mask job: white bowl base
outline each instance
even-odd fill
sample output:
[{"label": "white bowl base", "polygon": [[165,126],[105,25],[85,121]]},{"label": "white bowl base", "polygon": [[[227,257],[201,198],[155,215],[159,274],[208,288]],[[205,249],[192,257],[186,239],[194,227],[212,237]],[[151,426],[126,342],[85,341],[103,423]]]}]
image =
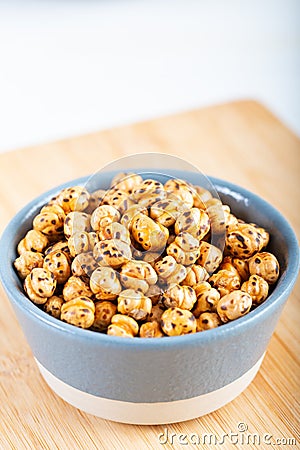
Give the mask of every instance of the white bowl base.
[{"label": "white bowl base", "polygon": [[254,366],[236,380],[225,386],[217,390],[195,397],[187,399],[169,402],[149,403],[137,403],[114,400],[99,397],[79,390],[67,384],[56,377],[41,364],[36,360],[39,369],[43,377],[52,390],[64,400],[79,409],[90,414],[106,419],[122,423],[146,425],[166,424],[185,421],[199,417],[214,411],[218,409],[231,401],[244,391],[254,378],[258,371],[264,357],[265,352]]}]

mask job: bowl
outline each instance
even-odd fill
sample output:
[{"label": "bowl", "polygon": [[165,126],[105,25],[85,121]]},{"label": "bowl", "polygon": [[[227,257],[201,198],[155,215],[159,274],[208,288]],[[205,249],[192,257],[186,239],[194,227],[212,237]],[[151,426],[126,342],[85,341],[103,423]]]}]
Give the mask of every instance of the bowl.
[{"label": "bowl", "polygon": [[[281,269],[281,275],[274,290],[265,302],[245,316],[215,329],[183,336],[149,339],[115,337],[76,327],[53,318],[35,305],[24,295],[21,283],[13,267],[17,244],[31,226],[32,220],[42,206],[62,188],[72,185],[86,185],[87,177],[74,180],[51,190],[36,198],[15,215],[3,233],[0,244],[0,275],[3,285],[30,346],[37,364],[42,375],[52,390],[67,402],[88,413],[114,421],[138,424],[166,424],[192,419],[214,411],[237,397],[252,381],[260,367],[270,339],[297,277],[299,266],[299,250],[296,237],[288,222],[275,208],[258,196],[238,186],[216,178],[210,178],[222,201],[230,206],[234,214],[247,221],[255,222],[270,231],[271,239],[268,249],[277,256]],[[170,169],[168,174],[197,184],[198,173]],[[114,173],[109,172],[101,174],[101,187],[107,188]]]}]

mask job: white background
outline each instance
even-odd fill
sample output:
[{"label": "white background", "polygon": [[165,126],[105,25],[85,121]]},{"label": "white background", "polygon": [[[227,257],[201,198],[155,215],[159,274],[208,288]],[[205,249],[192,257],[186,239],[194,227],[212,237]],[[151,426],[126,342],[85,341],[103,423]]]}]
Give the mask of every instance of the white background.
[{"label": "white background", "polygon": [[292,129],[300,135],[300,1],[296,0],[108,0],[44,0],[30,1],[0,0],[0,151],[39,143],[197,107],[242,98],[253,98],[261,101]]}]

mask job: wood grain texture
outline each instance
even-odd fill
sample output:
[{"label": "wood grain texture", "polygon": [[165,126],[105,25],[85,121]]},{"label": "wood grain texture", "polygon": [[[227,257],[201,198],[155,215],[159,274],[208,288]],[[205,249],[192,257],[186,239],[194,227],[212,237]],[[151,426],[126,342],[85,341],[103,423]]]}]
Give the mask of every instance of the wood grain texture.
[{"label": "wood grain texture", "polygon": [[[16,151],[0,155],[0,233],[12,216],[32,198],[59,183],[91,173],[113,159],[139,152],[165,152],[187,159],[207,174],[223,178],[241,185],[262,196],[280,210],[288,219],[296,231],[300,233],[299,195],[300,141],[266,109],[255,101],[242,101],[184,113],[137,124]],[[196,420],[167,426],[169,434],[176,433],[172,444],[160,445],[158,435],[164,431],[165,426],[130,426],[106,421],[81,412],[67,404],[53,393],[40,376],[27,343],[1,287],[0,295],[0,450],[47,449],[72,450],[123,449],[196,448],[189,439],[192,434],[212,433],[218,437],[230,432],[237,433],[237,424],[244,421],[248,426],[248,433],[269,434],[276,438],[295,438],[299,446],[299,393],[300,359],[299,285],[299,281],[285,308],[271,341],[260,372],[247,390],[233,402],[218,411]],[[236,449],[272,448],[266,445],[242,444],[239,436],[240,443],[234,446],[225,437],[225,443],[215,448]],[[187,434],[188,445],[180,444],[180,433]],[[289,446],[283,442],[274,448],[297,448],[291,442]],[[203,449],[214,447],[208,444]]]}]

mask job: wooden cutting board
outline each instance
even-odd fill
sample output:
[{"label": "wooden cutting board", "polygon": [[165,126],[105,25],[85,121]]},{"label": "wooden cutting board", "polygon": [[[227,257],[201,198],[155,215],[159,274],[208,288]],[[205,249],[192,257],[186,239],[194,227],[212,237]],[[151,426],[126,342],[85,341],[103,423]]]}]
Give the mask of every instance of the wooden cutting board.
[{"label": "wooden cutting board", "polygon": [[[299,446],[299,379],[300,375],[299,362],[299,281],[285,308],[271,341],[260,372],[247,390],[233,402],[218,411],[199,419],[167,426],[133,426],[109,422],[81,412],[65,403],[50,390],[39,373],[30,350],[2,288],[0,294],[0,450],[47,449],[71,450],[82,449],[123,449],[196,448],[192,444],[198,436],[203,442],[203,433],[210,433],[220,439],[225,434],[233,433],[232,438],[240,443],[234,447],[225,436],[225,443],[216,448],[270,448],[269,443],[279,439],[275,448],[297,448],[290,439],[295,439]],[[134,153],[147,152],[165,152],[187,159],[205,173],[232,181],[262,196],[280,210],[288,219],[296,231],[300,231],[299,196],[300,140],[261,105],[253,101],[241,101],[188,112],[133,125],[121,127],[0,155],[0,233],[12,216],[32,198],[57,184],[92,172],[114,159]],[[246,444],[247,435],[259,434],[261,441],[259,445]],[[164,445],[159,443],[159,435],[166,430],[174,436]],[[208,444],[201,448],[214,448]],[[247,431],[242,434],[243,424]]]}]

